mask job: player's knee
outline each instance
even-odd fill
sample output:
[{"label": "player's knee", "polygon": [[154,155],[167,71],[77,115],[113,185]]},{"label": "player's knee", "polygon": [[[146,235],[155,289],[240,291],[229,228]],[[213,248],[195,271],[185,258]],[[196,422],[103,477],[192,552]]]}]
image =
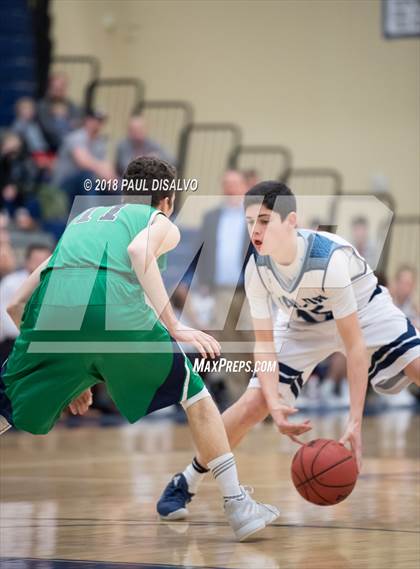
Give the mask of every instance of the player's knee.
[{"label": "player's knee", "polygon": [[210,395],[202,398],[191,404],[188,404],[188,400],[185,405],[183,405],[186,413],[188,417],[193,417],[199,415],[204,424],[205,423],[212,420],[220,414],[214,401]]},{"label": "player's knee", "polygon": [[243,406],[244,415],[247,423],[254,424],[263,421],[268,414],[268,408],[264,397],[260,389],[248,389],[244,397]]}]

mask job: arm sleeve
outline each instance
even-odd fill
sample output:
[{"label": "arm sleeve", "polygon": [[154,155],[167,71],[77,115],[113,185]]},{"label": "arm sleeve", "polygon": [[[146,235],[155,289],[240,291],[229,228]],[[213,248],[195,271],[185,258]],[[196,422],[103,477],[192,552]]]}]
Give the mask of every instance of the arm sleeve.
[{"label": "arm sleeve", "polygon": [[339,319],[348,316],[357,310],[357,304],[350,276],[350,258],[348,254],[345,250],[340,249],[333,253],[327,269],[324,288],[328,292],[334,318]]},{"label": "arm sleeve", "polygon": [[251,255],[245,270],[245,291],[249,302],[251,315],[253,318],[262,319],[271,318],[271,306],[269,294],[261,280],[256,267],[254,257]]},{"label": "arm sleeve", "polygon": [[74,150],[78,148],[82,148],[85,150],[87,150],[86,146],[81,138],[78,134],[73,132],[66,139],[65,143],[69,152],[73,153]]}]

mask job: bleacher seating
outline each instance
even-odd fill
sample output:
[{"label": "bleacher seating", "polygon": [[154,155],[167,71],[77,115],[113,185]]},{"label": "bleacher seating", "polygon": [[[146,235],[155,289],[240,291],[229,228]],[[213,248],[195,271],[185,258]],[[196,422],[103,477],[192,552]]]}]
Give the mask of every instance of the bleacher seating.
[{"label": "bleacher seating", "polygon": [[31,31],[31,14],[26,0],[1,0],[0,5],[0,75],[2,79],[0,87],[0,128],[6,128],[12,121],[14,105],[18,98],[25,96],[34,96],[36,92],[35,65],[33,37]]}]

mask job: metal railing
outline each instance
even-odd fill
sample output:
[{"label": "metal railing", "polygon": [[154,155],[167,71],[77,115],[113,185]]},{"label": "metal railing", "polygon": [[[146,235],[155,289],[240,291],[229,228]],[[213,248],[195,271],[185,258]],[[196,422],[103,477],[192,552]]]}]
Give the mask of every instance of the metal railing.
[{"label": "metal railing", "polygon": [[99,109],[107,114],[108,118],[105,128],[105,133],[109,137],[110,143],[108,150],[109,157],[113,156],[116,142],[126,136],[128,119],[134,113],[139,112],[144,101],[144,84],[142,80],[128,77],[124,78],[104,78],[96,79],[89,84],[86,90],[85,99],[86,109]]},{"label": "metal railing", "polygon": [[285,181],[296,195],[340,195],[342,192],[343,182],[341,173],[335,169],[329,168],[292,168]]},{"label": "metal railing", "polygon": [[343,183],[341,174],[337,170],[326,167],[324,168],[292,168],[288,173],[284,180],[293,192],[298,198],[298,217],[303,226],[311,227],[329,231],[335,232],[336,219],[338,200],[342,192]]},{"label": "metal railing", "polygon": [[[237,125],[230,123],[193,123],[185,127],[181,132],[178,159],[178,165],[179,177],[185,179],[198,179],[200,196],[220,195],[221,178],[227,167],[229,159],[235,147],[241,145],[242,135],[241,129]],[[203,212],[197,210],[194,223],[198,223]],[[178,201],[178,207],[184,195]]]},{"label": "metal railing", "polygon": [[139,105],[139,111],[144,117],[146,121],[148,136],[162,146],[176,161],[179,157],[181,140],[181,134],[185,128],[193,122],[194,116],[194,111],[192,105],[186,101],[164,100],[147,100]]},{"label": "metal railing", "polygon": [[290,150],[286,147],[279,145],[238,145],[233,151],[228,162],[230,167],[243,171],[250,170],[255,171],[257,178],[261,180],[276,180],[283,181],[288,178],[292,165],[292,155]]},{"label": "metal railing", "polygon": [[100,62],[96,57],[84,55],[56,55],[52,61],[53,71],[63,71],[69,80],[68,88],[69,94],[69,98],[76,103],[80,105],[85,105],[85,94],[87,86],[100,77]]},{"label": "metal railing", "polygon": [[401,265],[409,265],[418,271],[420,259],[420,215],[396,215],[393,220],[392,227],[392,232],[386,244],[387,251],[385,257],[386,263],[384,266],[384,272],[388,279],[392,277]]},{"label": "metal railing", "polygon": [[[241,129],[237,125],[229,123],[193,123],[185,127],[181,134],[178,161],[180,177],[195,177],[205,184],[204,193],[216,194],[220,184],[220,176],[226,169],[229,158],[234,148],[240,144],[242,137]],[[218,180],[216,189],[212,182]],[[203,176],[202,181],[199,176]]]}]

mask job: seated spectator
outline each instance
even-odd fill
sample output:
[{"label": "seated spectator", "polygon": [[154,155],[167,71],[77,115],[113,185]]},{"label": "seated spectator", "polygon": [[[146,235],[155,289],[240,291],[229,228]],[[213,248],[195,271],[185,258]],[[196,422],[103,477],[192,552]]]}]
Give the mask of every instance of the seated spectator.
[{"label": "seated spectator", "polygon": [[17,101],[15,108],[16,119],[10,129],[21,137],[30,153],[45,152],[48,150],[48,145],[41,128],[36,119],[36,110],[34,101],[28,97],[23,97]]},{"label": "seated spectator", "polygon": [[129,118],[126,138],[120,141],[117,147],[116,160],[116,167],[117,173],[121,176],[126,169],[129,163],[134,159],[140,156],[150,156],[162,159],[174,165],[174,158],[167,153],[159,144],[147,137],[146,123],[142,115],[134,115]]},{"label": "seated spectator", "polygon": [[83,181],[87,178],[98,178],[111,179],[115,177],[114,169],[106,159],[107,143],[106,137],[102,134],[103,124],[106,119],[106,115],[98,111],[89,110],[85,117],[83,127],[69,134],[64,140],[54,167],[53,183],[64,190],[68,195],[71,201],[78,194],[85,194],[83,187]]},{"label": "seated spectator", "polygon": [[69,99],[67,94],[68,90],[68,84],[66,75],[62,73],[54,73],[49,78],[48,86],[46,95],[38,104],[37,113],[39,121],[48,143],[51,150],[57,151],[61,145],[64,137],[79,126],[82,114],[80,108]]},{"label": "seated spectator", "polygon": [[22,231],[34,231],[39,229],[41,213],[38,201],[33,199],[26,207],[21,207],[17,208],[14,214],[14,221],[16,228]]},{"label": "seated spectator", "polygon": [[33,244],[28,246],[25,257],[25,265],[23,269],[11,273],[2,279],[0,286],[0,355],[2,363],[7,358],[13,346],[14,341],[19,332],[17,328],[6,311],[6,308],[16,291],[23,283],[30,274],[45,260],[51,255],[51,250],[44,245],[40,244]]},{"label": "seated spectator", "polygon": [[408,265],[403,265],[398,268],[389,288],[394,301],[394,302],[418,329],[420,326],[420,316],[419,307],[415,299],[416,285],[417,277],[416,270],[412,267]]},{"label": "seated spectator", "polygon": [[0,211],[8,216],[9,219],[14,219],[16,211],[20,208],[25,208],[35,225],[35,219],[39,218],[39,205],[35,194],[36,186],[39,175],[39,170],[31,159],[20,137],[14,133],[8,132],[4,137],[0,147]]},{"label": "seated spectator", "polygon": [[353,219],[351,225],[351,236],[350,241],[359,253],[368,263],[371,268],[375,271],[378,261],[378,252],[377,248],[369,236],[369,222],[367,218],[362,216],[358,216]]},{"label": "seated spectator", "polygon": [[10,235],[8,231],[5,227],[6,219],[2,214],[0,217],[1,226],[0,227],[0,280],[4,277],[10,273],[15,270],[16,264],[16,259],[15,254],[11,246]]},{"label": "seated spectator", "polygon": [[242,173],[246,183],[247,189],[248,190],[252,188],[254,186],[261,181],[261,178],[259,173],[256,169],[252,168],[251,168],[244,170]]},{"label": "seated spectator", "polygon": [[8,216],[9,220],[13,218],[16,211],[19,207],[22,207],[24,199],[22,193],[15,184],[8,184],[3,186],[1,190],[0,203],[1,211]]},{"label": "seated spectator", "polygon": [[38,169],[31,159],[21,137],[10,131],[5,133],[0,145],[0,189],[10,184],[20,186],[28,192],[32,190],[37,180],[38,174]]}]

